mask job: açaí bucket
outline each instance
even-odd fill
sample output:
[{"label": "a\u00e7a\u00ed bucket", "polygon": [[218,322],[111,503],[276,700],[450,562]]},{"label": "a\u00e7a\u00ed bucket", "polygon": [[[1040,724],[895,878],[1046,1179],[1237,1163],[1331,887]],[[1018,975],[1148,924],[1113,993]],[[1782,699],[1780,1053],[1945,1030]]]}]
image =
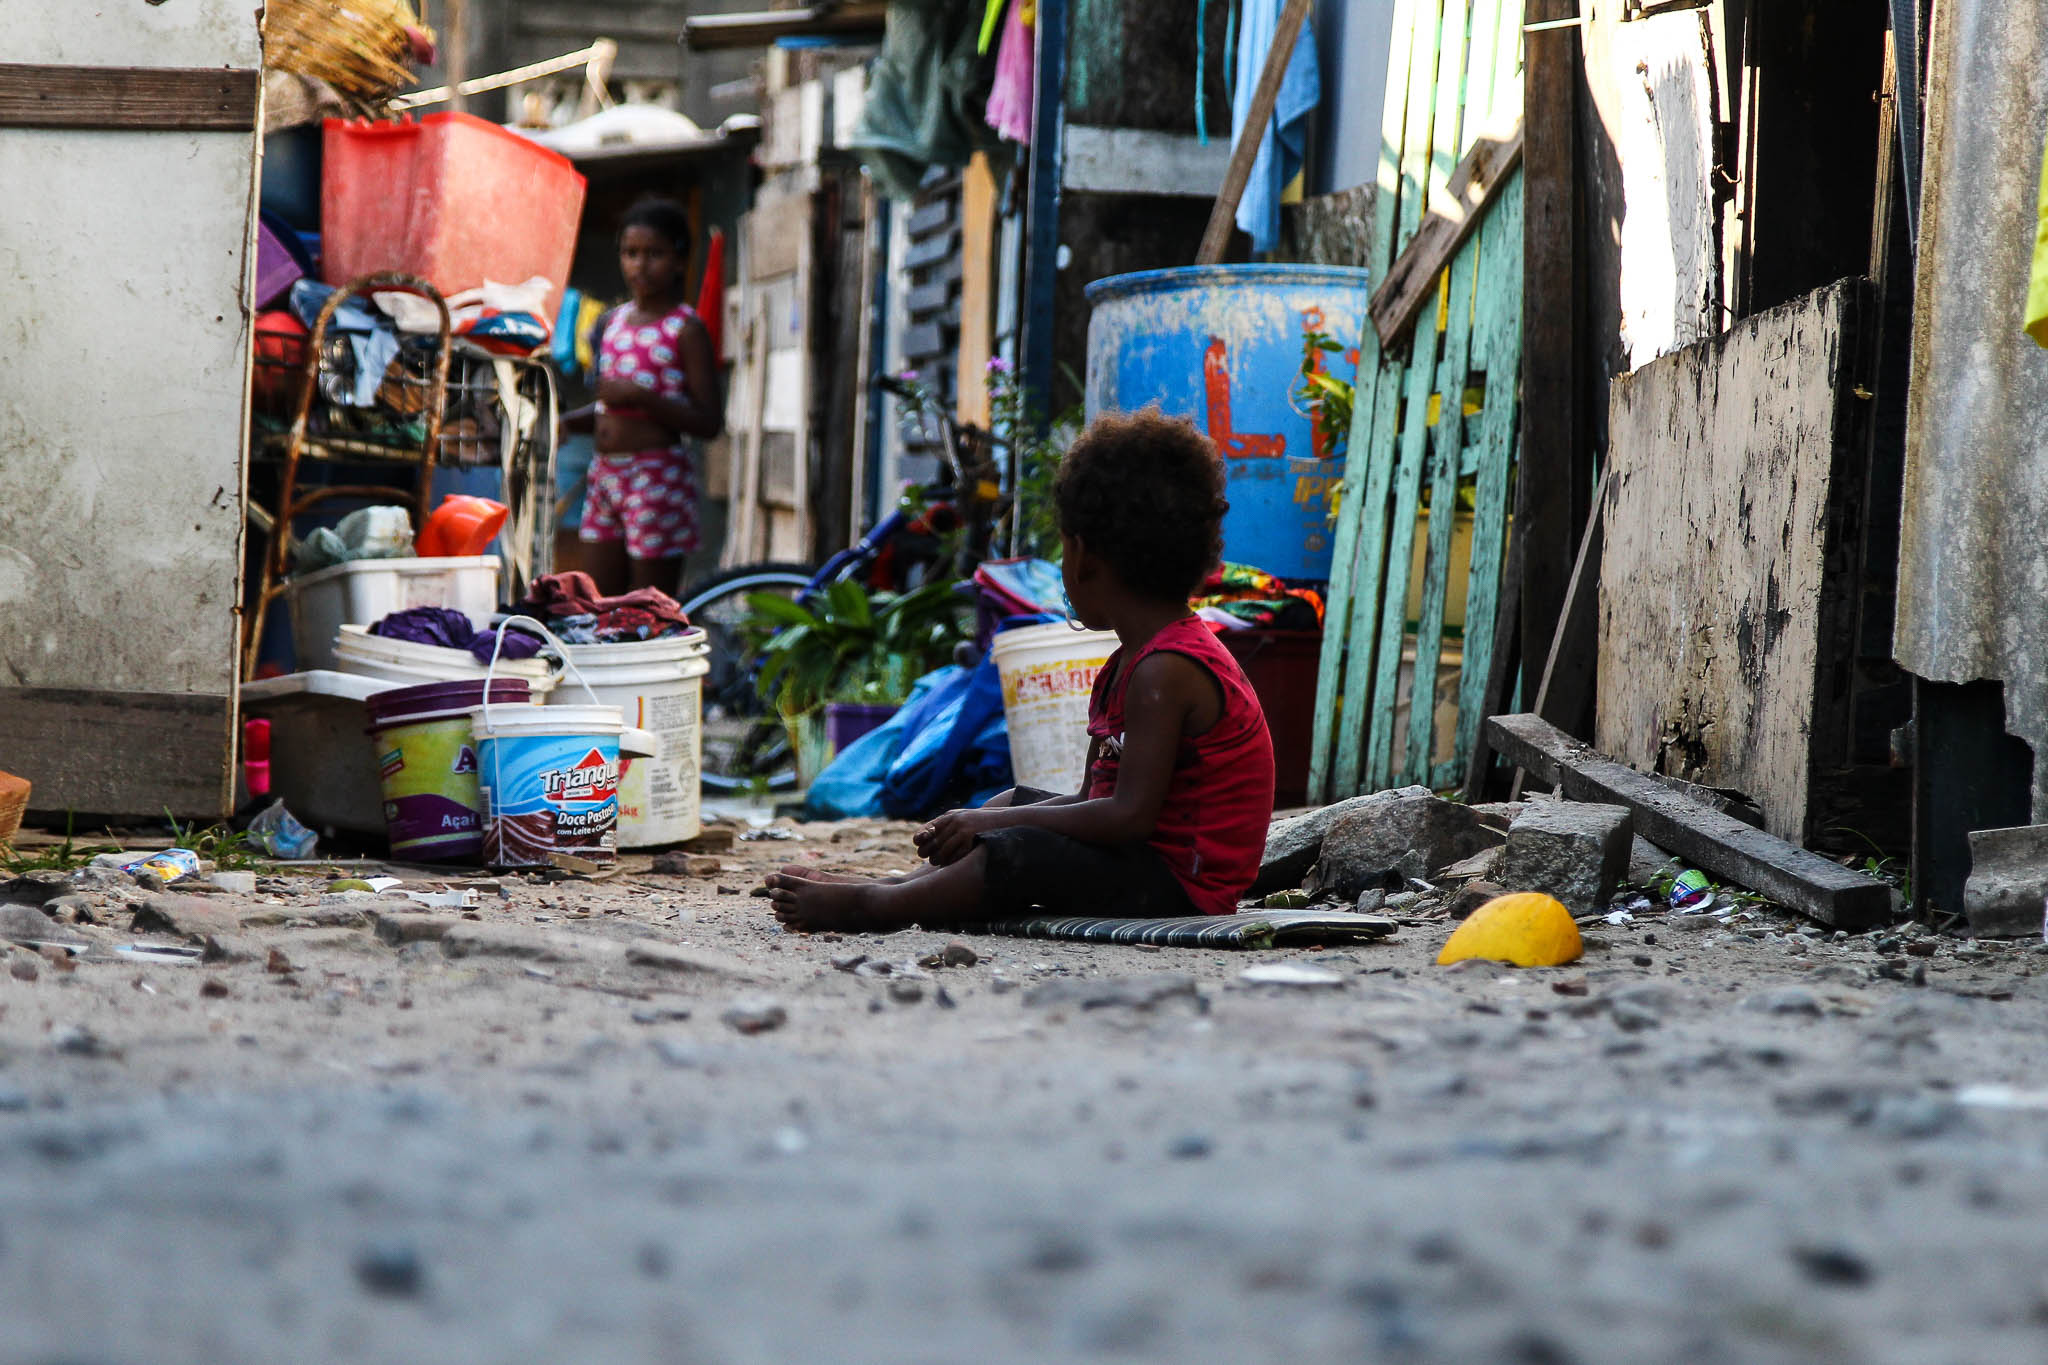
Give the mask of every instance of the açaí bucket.
[{"label": "a\u00e7a\u00ed bucket", "polygon": [[366,731],[375,747],[382,790],[383,809],[392,855],[423,861],[477,861],[483,844],[478,759],[470,713],[488,701],[505,706],[527,705],[532,698],[526,680],[501,678],[433,683],[381,692],[364,700],[370,723]]},{"label": "a\u00e7a\u00ed bucket", "polygon": [[[565,666],[592,701],[589,705],[500,705],[490,696],[470,715],[477,743],[483,818],[482,860],[494,867],[547,866],[558,853],[605,865],[616,859],[622,734],[626,733],[620,708],[596,704],[596,696],[570,659]],[[566,659],[566,649],[543,625],[526,617],[512,617],[505,624],[518,622],[545,636]],[[635,729],[630,747],[638,755],[653,756],[653,737]]]}]

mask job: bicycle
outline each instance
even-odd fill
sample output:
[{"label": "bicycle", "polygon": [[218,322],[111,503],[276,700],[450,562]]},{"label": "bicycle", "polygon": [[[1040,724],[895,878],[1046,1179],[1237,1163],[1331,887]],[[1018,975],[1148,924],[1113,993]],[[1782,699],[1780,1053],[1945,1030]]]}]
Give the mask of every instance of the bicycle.
[{"label": "bicycle", "polygon": [[876,376],[875,386],[913,404],[920,424],[935,417],[940,428],[938,479],[909,491],[896,508],[853,545],[832,556],[818,569],[782,561],[739,566],[705,580],[681,604],[691,623],[706,630],[711,646],[711,670],[704,683],[702,787],[716,792],[793,790],[797,780],[785,725],[757,690],[758,659],[748,656],[744,625],[753,613],[748,599],[759,593],[780,593],[808,606],[831,584],[863,575],[870,590],[903,591],[919,586],[944,565],[949,538],[959,536],[951,570],[965,580],[988,557],[994,528],[1007,502],[992,451],[999,441],[983,429],[958,421],[912,382],[889,376]]}]

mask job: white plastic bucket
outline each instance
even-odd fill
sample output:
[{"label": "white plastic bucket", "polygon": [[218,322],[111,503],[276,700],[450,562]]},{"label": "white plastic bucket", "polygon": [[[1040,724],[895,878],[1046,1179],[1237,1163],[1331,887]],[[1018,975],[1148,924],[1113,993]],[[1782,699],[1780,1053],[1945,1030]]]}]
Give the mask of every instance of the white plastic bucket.
[{"label": "white plastic bucket", "polygon": [[1006,631],[994,637],[992,653],[1001,679],[1013,770],[1017,784],[1061,794],[1080,792],[1088,749],[1088,707],[1096,676],[1119,644],[1114,632],[1080,631],[1059,623]]},{"label": "white plastic bucket", "polygon": [[[652,732],[659,741],[659,755],[652,759],[625,758],[619,789],[618,846],[639,848],[685,841],[700,833],[701,705],[702,680],[709,671],[709,643],[705,631],[695,628],[682,635],[643,642],[565,646],[576,672],[600,703],[619,708],[627,725]],[[559,702],[581,697],[580,690],[565,689],[554,693]]]},{"label": "white plastic bucket", "polygon": [[336,669],[336,633],[346,625],[371,625],[391,613],[419,606],[440,606],[462,611],[475,625],[487,622],[495,611],[501,563],[497,555],[353,560],[288,580],[285,589],[299,669]]},{"label": "white plastic bucket", "polygon": [[[433,682],[483,680],[488,669],[468,651],[387,638],[370,634],[366,626],[340,626],[334,650],[337,671],[385,680],[397,685],[415,685]],[[559,678],[545,659],[499,660],[495,675],[527,681],[532,695],[539,699],[554,689]]]}]

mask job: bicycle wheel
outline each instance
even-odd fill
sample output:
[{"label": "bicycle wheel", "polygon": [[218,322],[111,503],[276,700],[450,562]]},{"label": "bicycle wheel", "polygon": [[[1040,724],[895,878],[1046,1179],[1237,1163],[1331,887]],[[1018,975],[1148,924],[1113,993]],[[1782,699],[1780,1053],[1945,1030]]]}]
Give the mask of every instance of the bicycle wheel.
[{"label": "bicycle wheel", "polygon": [[711,647],[710,671],[704,681],[702,717],[703,744],[702,787],[719,792],[746,791],[764,783],[770,791],[787,791],[796,786],[796,773],[784,725],[757,693],[755,661],[748,652],[741,628],[749,614],[748,597],[766,591],[794,598],[808,586],[813,572],[799,564],[767,563],[727,570],[698,585],[681,605],[692,624],[705,630]]}]

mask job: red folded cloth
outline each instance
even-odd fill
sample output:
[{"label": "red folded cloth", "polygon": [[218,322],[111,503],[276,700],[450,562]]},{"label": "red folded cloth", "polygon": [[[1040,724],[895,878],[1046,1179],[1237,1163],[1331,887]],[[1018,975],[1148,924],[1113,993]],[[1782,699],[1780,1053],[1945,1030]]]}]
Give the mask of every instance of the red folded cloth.
[{"label": "red folded cloth", "polygon": [[524,605],[533,614],[549,618],[580,615],[607,616],[615,612],[628,611],[643,613],[657,623],[682,629],[688,628],[689,622],[679,603],[661,590],[649,587],[610,597],[600,595],[589,573],[574,571],[546,576],[535,580]]}]

